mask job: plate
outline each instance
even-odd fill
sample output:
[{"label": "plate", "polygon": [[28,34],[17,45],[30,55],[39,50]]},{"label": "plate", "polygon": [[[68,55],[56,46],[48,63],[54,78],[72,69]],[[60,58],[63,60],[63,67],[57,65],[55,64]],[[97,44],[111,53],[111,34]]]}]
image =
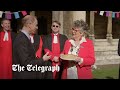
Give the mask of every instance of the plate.
[{"label": "plate", "polygon": [[62,55],[60,58],[64,60],[68,60],[73,61],[76,59],[77,55],[69,54],[64,54],[66,55]]}]

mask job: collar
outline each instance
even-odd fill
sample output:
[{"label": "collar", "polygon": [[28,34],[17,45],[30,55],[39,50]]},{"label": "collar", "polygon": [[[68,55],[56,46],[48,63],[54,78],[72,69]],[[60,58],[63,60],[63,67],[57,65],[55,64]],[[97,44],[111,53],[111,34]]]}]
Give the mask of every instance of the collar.
[{"label": "collar", "polygon": [[[80,41],[79,44],[82,44],[83,42],[87,42],[85,37],[83,36]],[[70,39],[69,41],[73,46],[77,46],[75,44],[75,41],[72,39]]]},{"label": "collar", "polygon": [[51,35],[53,36],[57,35],[55,36],[59,36],[59,33],[54,34],[53,32]]},{"label": "collar", "polygon": [[30,37],[29,33],[25,30],[21,30],[21,32],[23,32],[28,38],[29,40],[30,38]]},{"label": "collar", "polygon": [[83,36],[81,40],[82,44],[84,42],[87,42],[85,37]]}]

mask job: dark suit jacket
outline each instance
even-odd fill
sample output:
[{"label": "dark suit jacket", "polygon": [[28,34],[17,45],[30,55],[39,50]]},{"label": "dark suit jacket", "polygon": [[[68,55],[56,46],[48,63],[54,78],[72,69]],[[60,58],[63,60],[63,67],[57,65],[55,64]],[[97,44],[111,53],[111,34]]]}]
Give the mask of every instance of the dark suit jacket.
[{"label": "dark suit jacket", "polygon": [[17,35],[15,32],[11,32],[12,43],[13,42],[14,42],[15,39]]},{"label": "dark suit jacket", "polygon": [[[52,50],[52,38],[51,34],[48,35],[43,38],[46,39],[42,42],[44,43],[43,48],[46,49],[46,48],[50,50],[51,52]],[[65,42],[68,38],[67,37],[67,36],[61,34],[59,35],[60,47],[60,52],[62,52],[64,48]],[[60,72],[59,75],[60,73],[59,78],[60,80],[61,76],[63,69],[63,64],[61,62],[60,70]],[[49,64],[47,65],[52,66],[51,60],[49,60]],[[53,72],[49,73],[49,74],[53,74],[51,73]]]},{"label": "dark suit jacket", "polygon": [[[34,66],[36,66],[34,65],[40,66],[44,65],[44,62],[42,58],[38,59],[36,59],[35,55],[35,51],[34,46],[33,46],[28,38],[24,33],[20,32],[17,36],[13,44],[13,49],[14,47],[13,52],[13,64],[20,64],[18,65],[26,67],[29,63],[30,64]],[[42,79],[42,77],[38,77],[38,76],[36,71],[30,72],[27,70],[19,72],[18,71],[14,71],[13,74],[13,78],[16,79],[39,79],[37,78]]]},{"label": "dark suit jacket", "polygon": [[[119,38],[118,47],[118,54],[120,57],[120,40]],[[120,63],[119,65],[119,80],[120,78]]]}]

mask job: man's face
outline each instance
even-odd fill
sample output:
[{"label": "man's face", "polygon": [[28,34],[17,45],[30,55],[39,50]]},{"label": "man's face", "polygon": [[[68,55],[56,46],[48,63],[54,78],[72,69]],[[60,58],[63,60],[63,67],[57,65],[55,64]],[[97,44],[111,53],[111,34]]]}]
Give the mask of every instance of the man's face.
[{"label": "man's face", "polygon": [[30,26],[30,33],[32,34],[36,34],[38,28],[37,24],[38,26],[38,24],[37,20],[34,20],[36,21],[31,24],[30,24],[29,28]]},{"label": "man's face", "polygon": [[4,20],[2,24],[1,25],[3,29],[3,30],[8,31],[6,30],[11,30],[11,24],[9,20]]},{"label": "man's face", "polygon": [[54,22],[51,27],[53,33],[58,33],[60,29],[60,28],[59,24],[58,24]]}]

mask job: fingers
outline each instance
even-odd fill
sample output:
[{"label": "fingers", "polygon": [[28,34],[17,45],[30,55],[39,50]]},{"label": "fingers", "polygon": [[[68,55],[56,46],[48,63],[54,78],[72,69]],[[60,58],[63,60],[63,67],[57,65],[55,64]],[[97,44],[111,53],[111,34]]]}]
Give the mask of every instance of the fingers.
[{"label": "fingers", "polygon": [[60,57],[63,55],[65,54],[60,54]]},{"label": "fingers", "polygon": [[47,56],[49,53],[48,51],[45,55]]},{"label": "fingers", "polygon": [[51,55],[47,57],[50,59],[51,57]]}]

